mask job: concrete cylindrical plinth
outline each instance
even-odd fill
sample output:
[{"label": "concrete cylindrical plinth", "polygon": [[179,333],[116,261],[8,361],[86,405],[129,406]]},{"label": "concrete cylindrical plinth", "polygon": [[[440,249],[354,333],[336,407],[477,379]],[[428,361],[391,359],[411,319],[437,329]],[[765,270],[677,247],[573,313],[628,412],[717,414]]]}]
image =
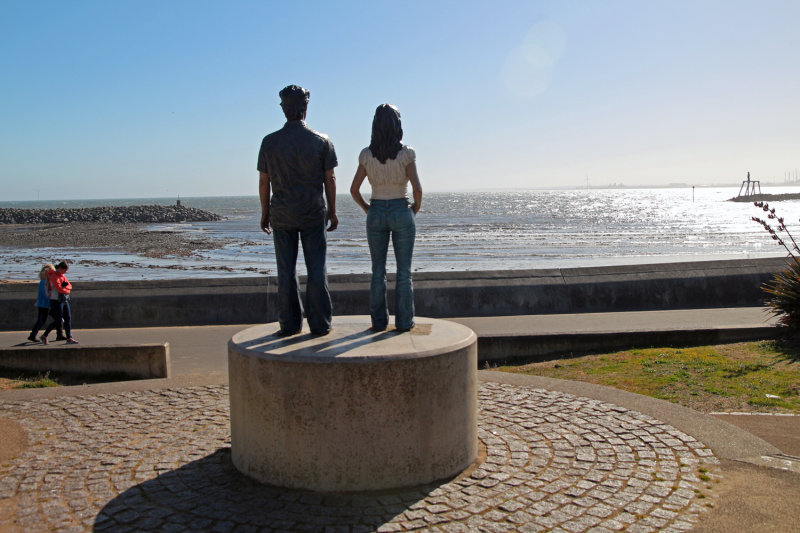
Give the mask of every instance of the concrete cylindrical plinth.
[{"label": "concrete cylindrical plinth", "polygon": [[332,333],[319,337],[303,333],[287,338],[277,338],[277,323],[246,329],[231,338],[228,349],[233,464],[241,472],[266,484],[320,491],[361,491],[411,486],[451,477],[468,467],[477,458],[477,337],[471,329],[452,322],[416,317],[416,327],[411,332],[372,332],[368,316],[334,317]]}]

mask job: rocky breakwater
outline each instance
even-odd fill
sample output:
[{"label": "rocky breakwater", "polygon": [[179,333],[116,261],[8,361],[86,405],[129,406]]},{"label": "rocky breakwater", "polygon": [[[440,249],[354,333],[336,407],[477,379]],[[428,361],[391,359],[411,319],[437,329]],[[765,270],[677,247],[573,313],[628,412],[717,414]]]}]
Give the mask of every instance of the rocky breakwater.
[{"label": "rocky breakwater", "polygon": [[19,224],[23,225],[38,224],[81,223],[157,223],[180,222],[205,222],[222,220],[222,217],[214,213],[180,205],[167,206],[157,205],[142,205],[138,206],[106,207],[59,209],[22,209],[10,208],[0,209],[0,224]]},{"label": "rocky breakwater", "polygon": [[212,222],[223,219],[219,215],[200,209],[178,205],[135,205],[122,207],[89,207],[70,209],[0,209],[0,224],[55,224],[73,222],[135,223],[178,222]]},{"label": "rocky breakwater", "polygon": [[800,193],[765,194],[744,195],[731,198],[727,201],[740,202],[752,202],[767,201],[771,202],[785,200],[793,200],[800,199]]}]

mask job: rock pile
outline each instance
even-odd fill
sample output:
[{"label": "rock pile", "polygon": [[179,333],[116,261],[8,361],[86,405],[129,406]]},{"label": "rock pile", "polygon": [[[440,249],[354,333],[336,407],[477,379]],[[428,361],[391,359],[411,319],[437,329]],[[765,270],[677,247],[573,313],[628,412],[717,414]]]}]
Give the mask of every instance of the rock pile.
[{"label": "rock pile", "polygon": [[769,201],[771,202],[785,200],[791,200],[800,199],[800,193],[765,194],[744,195],[731,198],[727,201],[740,202],[748,202]]},{"label": "rock pile", "polygon": [[38,224],[84,222],[117,223],[155,223],[178,222],[204,222],[221,220],[222,217],[214,213],[180,205],[167,206],[157,205],[143,205],[139,206],[56,209],[18,209],[14,208],[0,209],[0,224]]}]

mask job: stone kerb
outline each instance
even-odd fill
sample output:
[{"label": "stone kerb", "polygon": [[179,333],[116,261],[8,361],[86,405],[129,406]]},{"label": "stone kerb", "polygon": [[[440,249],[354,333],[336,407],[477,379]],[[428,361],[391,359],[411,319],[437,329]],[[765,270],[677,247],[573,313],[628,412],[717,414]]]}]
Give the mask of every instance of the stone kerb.
[{"label": "stone kerb", "polygon": [[170,354],[169,343],[147,343],[132,345],[71,345],[31,346],[0,348],[0,368],[6,369],[42,372],[52,371],[95,376],[110,373],[122,373],[133,379],[156,379],[169,377]]},{"label": "stone kerb", "polygon": [[288,338],[278,338],[276,323],[250,328],[235,335],[228,343],[232,462],[239,471],[261,482],[282,487],[328,492],[381,490],[423,484],[456,476],[477,459],[477,337],[471,329],[456,323],[416,317],[417,326],[411,332],[372,332],[368,316],[335,316],[331,334],[319,337],[304,333]]}]

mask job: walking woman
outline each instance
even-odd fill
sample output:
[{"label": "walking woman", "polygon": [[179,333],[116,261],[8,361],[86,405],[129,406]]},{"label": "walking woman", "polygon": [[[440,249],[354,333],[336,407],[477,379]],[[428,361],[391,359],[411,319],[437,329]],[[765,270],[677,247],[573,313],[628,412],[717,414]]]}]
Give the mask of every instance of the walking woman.
[{"label": "walking woman", "polygon": [[[372,264],[370,307],[373,330],[385,330],[388,326],[389,317],[386,294],[386,262],[390,238],[393,246],[397,267],[395,294],[395,325],[397,330],[408,331],[414,326],[414,308],[411,266],[415,235],[415,216],[421,206],[422,190],[415,163],[416,156],[412,148],[401,143],[403,136],[400,113],[396,106],[384,103],[376,109],[372,125],[371,144],[359,153],[359,164],[350,189],[353,199],[367,214],[366,229]],[[369,181],[372,191],[369,204],[362,196],[360,188],[365,178]],[[411,182],[413,201],[409,202],[406,187]]]}]

